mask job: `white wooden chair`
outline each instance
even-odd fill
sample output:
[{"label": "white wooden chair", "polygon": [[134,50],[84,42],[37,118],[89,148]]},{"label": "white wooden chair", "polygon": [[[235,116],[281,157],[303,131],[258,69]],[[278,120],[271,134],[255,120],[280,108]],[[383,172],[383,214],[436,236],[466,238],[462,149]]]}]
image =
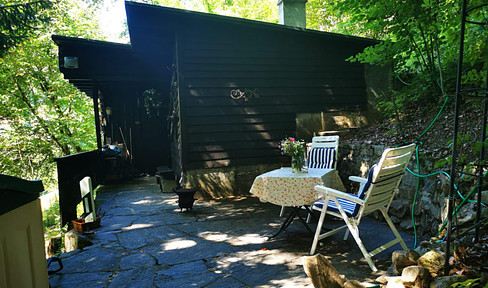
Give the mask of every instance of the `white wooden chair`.
[{"label": "white wooden chair", "polygon": [[[307,148],[307,160],[308,168],[329,169],[336,169],[337,163],[337,157],[339,141],[339,136],[335,135],[333,136],[316,136],[312,138],[312,142]],[[284,215],[285,206],[282,206],[280,213],[280,217]],[[307,224],[310,219],[310,214],[307,219]]]},{"label": "white wooden chair", "polygon": [[314,136],[312,140],[310,151],[308,151],[308,168],[331,169],[336,169],[337,163],[337,156],[339,140],[339,136]]},{"label": "white wooden chair", "polygon": [[[389,217],[387,213],[391,202],[398,189],[400,183],[408,163],[415,149],[415,143],[410,145],[397,148],[391,148],[384,151],[380,161],[371,168],[367,179],[359,177],[351,177],[348,179],[361,183],[360,189],[358,195],[350,194],[339,191],[320,185],[315,186],[315,189],[322,200],[315,202],[313,208],[321,212],[312,245],[310,255],[314,254],[319,240],[330,236],[347,228],[344,238],[346,240],[350,231],[372,270],[377,271],[372,259],[373,256],[383,251],[397,243],[400,243],[403,249],[407,249],[406,245]],[[370,252],[367,251],[360,238],[358,226],[362,217],[378,210],[381,212],[396,238]],[[322,234],[321,231],[326,214],[344,219],[345,225]],[[328,202],[328,206],[323,204]]]}]

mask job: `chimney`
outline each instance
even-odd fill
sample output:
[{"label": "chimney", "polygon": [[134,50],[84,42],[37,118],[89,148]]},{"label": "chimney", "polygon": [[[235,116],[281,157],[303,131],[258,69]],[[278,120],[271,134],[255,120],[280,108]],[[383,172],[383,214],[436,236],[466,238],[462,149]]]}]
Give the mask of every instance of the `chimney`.
[{"label": "chimney", "polygon": [[305,5],[307,2],[307,0],[278,0],[277,4],[279,8],[279,24],[296,27],[306,28],[306,14]]}]

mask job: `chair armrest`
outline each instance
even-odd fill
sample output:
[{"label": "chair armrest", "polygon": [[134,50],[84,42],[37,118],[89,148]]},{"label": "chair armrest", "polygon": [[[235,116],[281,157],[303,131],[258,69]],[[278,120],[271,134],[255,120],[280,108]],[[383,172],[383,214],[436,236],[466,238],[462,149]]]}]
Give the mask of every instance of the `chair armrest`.
[{"label": "chair armrest", "polygon": [[342,198],[362,205],[366,202],[365,201],[352,194],[345,193],[322,185],[316,185],[314,188],[318,194],[322,194],[325,196],[331,196],[339,198]]},{"label": "chair armrest", "polygon": [[367,179],[362,177],[355,176],[351,176],[350,175],[349,180],[356,182],[360,182],[359,183],[363,184],[367,182]]}]

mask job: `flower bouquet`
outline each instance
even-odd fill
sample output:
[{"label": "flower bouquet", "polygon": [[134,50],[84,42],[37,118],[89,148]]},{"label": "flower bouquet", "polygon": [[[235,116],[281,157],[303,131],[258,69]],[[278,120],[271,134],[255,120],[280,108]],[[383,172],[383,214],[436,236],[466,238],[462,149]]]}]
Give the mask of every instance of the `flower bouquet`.
[{"label": "flower bouquet", "polygon": [[297,173],[295,172],[300,172],[305,164],[305,142],[302,140],[297,140],[292,137],[288,137],[284,139],[280,142],[280,147],[282,154],[286,155],[291,156],[291,160],[292,172]]}]

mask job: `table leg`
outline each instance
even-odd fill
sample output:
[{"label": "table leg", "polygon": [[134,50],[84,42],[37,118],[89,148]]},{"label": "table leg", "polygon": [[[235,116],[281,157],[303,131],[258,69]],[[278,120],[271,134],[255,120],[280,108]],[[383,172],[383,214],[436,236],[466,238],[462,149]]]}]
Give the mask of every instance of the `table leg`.
[{"label": "table leg", "polygon": [[[302,223],[311,234],[315,233],[310,229],[310,228],[303,217],[299,214],[301,208],[299,207],[292,207],[291,206],[292,210],[283,223],[278,231],[273,235],[267,238],[269,240],[275,237],[285,230],[293,221],[296,215],[299,218]],[[309,207],[308,206],[304,206],[307,210],[310,213]]]}]

